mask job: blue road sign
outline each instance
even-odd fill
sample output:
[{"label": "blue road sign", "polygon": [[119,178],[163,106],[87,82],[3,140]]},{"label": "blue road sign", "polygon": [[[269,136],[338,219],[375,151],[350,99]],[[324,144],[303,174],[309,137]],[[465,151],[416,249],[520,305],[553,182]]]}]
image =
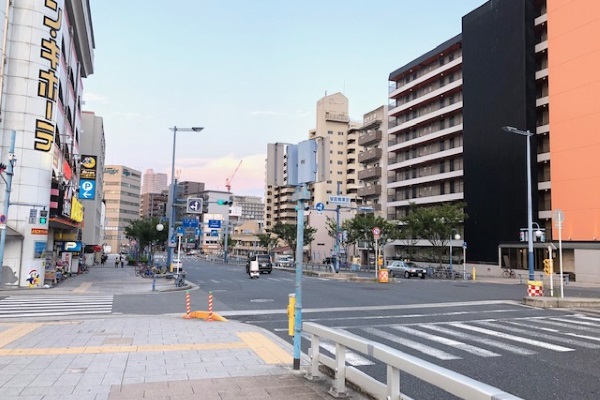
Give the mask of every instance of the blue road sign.
[{"label": "blue road sign", "polygon": [[200,236],[202,232],[200,228],[198,226],[195,230],[195,236]]},{"label": "blue road sign", "polygon": [[183,235],[185,232],[185,228],[182,226],[178,226],[180,227],[177,227],[176,233],[179,235]]},{"label": "blue road sign", "polygon": [[315,209],[320,212],[324,210],[325,206],[324,203],[319,202],[319,203],[316,204]]},{"label": "blue road sign", "polygon": [[202,213],[203,203],[203,199],[201,198],[188,198],[186,199],[187,203],[187,210],[186,208],[187,213]]},{"label": "blue road sign", "polygon": [[183,218],[182,223],[183,226],[186,227],[194,228],[198,227],[199,224],[197,219],[195,218]]},{"label": "blue road sign", "polygon": [[209,220],[208,222],[208,226],[209,228],[213,228],[217,229],[221,228],[221,221],[219,220]]},{"label": "blue road sign", "polygon": [[79,199],[90,200],[96,199],[95,198],[96,180],[89,180],[81,179],[80,184]]},{"label": "blue road sign", "polygon": [[218,230],[211,230],[210,236],[215,237],[219,236],[218,235]]}]

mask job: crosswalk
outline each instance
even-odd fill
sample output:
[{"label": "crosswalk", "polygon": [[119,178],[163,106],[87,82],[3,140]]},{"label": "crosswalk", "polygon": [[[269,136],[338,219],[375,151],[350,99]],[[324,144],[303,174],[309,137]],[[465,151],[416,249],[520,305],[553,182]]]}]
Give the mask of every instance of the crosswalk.
[{"label": "crosswalk", "polygon": [[[578,351],[600,351],[600,317],[593,317],[581,314],[556,317],[519,318],[510,319],[438,322],[432,323],[401,324],[379,325],[375,327],[348,327],[343,330],[378,342],[419,357],[423,356],[445,361],[464,359],[470,357],[492,358],[511,355],[532,356],[547,351],[562,353],[570,353]],[[347,362],[352,366],[371,365],[371,360],[347,350]],[[319,344],[323,350],[331,353],[335,352],[335,345],[325,341]],[[305,339],[310,340],[310,335],[305,335]]]},{"label": "crosswalk", "polygon": [[113,300],[113,296],[74,296],[10,296],[0,300],[0,319],[13,318],[36,317],[47,317],[58,316],[108,314],[112,313]]}]

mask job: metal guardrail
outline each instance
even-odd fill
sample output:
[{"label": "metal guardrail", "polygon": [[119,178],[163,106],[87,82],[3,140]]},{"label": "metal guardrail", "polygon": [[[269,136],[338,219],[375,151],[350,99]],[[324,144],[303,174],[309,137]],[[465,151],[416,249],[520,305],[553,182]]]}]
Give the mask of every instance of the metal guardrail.
[{"label": "metal guardrail", "polygon": [[[329,392],[333,397],[345,397],[347,393],[346,385],[346,379],[368,394],[378,399],[394,400],[411,399],[400,392],[400,371],[405,372],[463,399],[472,400],[515,400],[522,399],[500,389],[475,380],[463,375],[402,352],[385,345],[368,340],[344,331],[330,328],[315,323],[303,322],[303,331],[313,334],[310,349],[311,365],[307,379],[314,379],[320,375],[319,365],[322,364],[335,371],[334,385]],[[346,349],[350,349],[375,359],[387,365],[387,376],[386,383],[382,383],[361,371],[345,364]],[[325,339],[335,343],[335,359],[320,353],[320,339]]]}]

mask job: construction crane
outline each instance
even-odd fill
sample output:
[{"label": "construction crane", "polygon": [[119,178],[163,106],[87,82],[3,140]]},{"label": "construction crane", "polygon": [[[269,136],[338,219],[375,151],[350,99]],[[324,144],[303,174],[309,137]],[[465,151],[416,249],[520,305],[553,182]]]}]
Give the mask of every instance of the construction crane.
[{"label": "construction crane", "polygon": [[226,177],[226,182],[225,186],[226,186],[228,192],[231,192],[231,182],[239,169],[241,165],[243,160],[240,160],[240,161],[232,174],[227,178]]}]

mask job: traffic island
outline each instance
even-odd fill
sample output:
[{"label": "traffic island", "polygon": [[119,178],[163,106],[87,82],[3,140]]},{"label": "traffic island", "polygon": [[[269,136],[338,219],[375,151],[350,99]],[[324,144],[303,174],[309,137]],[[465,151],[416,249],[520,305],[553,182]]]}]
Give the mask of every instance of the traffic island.
[{"label": "traffic island", "polygon": [[564,298],[544,296],[537,296],[533,297],[523,297],[523,304],[526,305],[541,308],[600,308],[600,298],[592,298],[570,297]]}]

